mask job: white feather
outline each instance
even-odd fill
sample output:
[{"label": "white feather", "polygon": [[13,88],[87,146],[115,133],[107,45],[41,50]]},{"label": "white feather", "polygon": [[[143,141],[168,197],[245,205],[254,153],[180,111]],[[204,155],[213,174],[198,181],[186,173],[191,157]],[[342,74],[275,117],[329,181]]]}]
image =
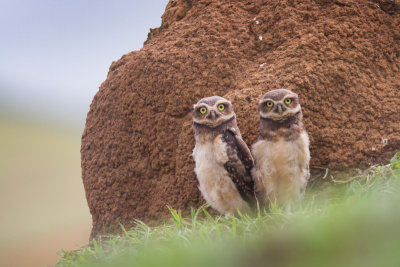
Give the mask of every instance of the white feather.
[{"label": "white feather", "polygon": [[307,134],[304,130],[299,138],[293,141],[280,140],[276,141],[267,141],[261,140],[255,143],[252,147],[252,151],[255,161],[255,166],[252,171],[253,178],[255,179],[255,189],[259,200],[266,201],[276,201],[281,204],[285,204],[298,199],[301,195],[301,191],[305,187],[309,175],[308,166],[310,158],[309,147],[309,139]]},{"label": "white feather", "polygon": [[248,204],[242,199],[235,185],[229,176],[223,165],[229,160],[226,151],[226,145],[222,140],[222,136],[218,135],[212,142],[201,143],[197,142],[192,155],[195,161],[195,171],[199,184],[199,188],[206,202],[222,214],[233,214],[238,209],[243,212],[249,208]]}]

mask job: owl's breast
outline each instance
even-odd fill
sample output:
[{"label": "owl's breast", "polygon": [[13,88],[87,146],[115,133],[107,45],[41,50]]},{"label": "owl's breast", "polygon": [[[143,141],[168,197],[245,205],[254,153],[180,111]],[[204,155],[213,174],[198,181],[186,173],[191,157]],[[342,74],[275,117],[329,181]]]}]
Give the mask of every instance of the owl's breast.
[{"label": "owl's breast", "polygon": [[199,184],[199,188],[206,201],[215,209],[222,213],[231,214],[238,209],[246,208],[247,204],[241,197],[235,185],[231,179],[224,165],[229,159],[227,153],[226,143],[222,139],[220,134],[219,136],[210,142],[197,143],[192,154],[195,161],[195,171]]},{"label": "owl's breast", "polygon": [[302,168],[308,164],[310,158],[309,151],[309,143],[307,133],[303,131],[297,139],[289,141],[282,139],[274,141],[261,140],[254,144],[252,151],[258,166],[263,169],[262,172],[274,173],[278,174],[280,173],[291,172],[298,168]]},{"label": "owl's breast", "polygon": [[209,142],[201,143],[196,143],[195,147],[192,154],[195,161],[195,168],[194,170],[199,181],[200,189],[204,192],[211,192],[216,188],[220,188],[228,184],[230,186],[234,184],[229,177],[229,175],[224,166],[224,165],[229,159],[227,154],[226,143],[222,141],[221,135],[219,135],[214,139]]},{"label": "owl's breast", "polygon": [[199,171],[203,171],[207,169],[212,168],[212,166],[218,165],[216,160],[214,148],[212,143],[204,143],[202,144],[196,144],[192,155],[195,161],[195,169],[196,175]]},{"label": "owl's breast", "polygon": [[308,164],[310,158],[308,144],[308,137],[306,132],[300,134],[298,138],[289,141],[285,140],[271,141],[261,140],[253,145],[252,150],[255,161],[255,166],[251,172],[255,180],[256,191],[259,198],[265,201],[272,199],[276,199],[280,203],[284,203],[291,199],[296,199],[300,194],[301,190],[306,184],[308,177]]},{"label": "owl's breast", "polygon": [[220,173],[225,170],[223,164],[229,159],[227,155],[226,144],[222,140],[221,135],[218,135],[215,139],[208,142],[196,143],[194,150],[192,155],[195,161],[195,170],[196,174],[207,172],[208,173]]}]

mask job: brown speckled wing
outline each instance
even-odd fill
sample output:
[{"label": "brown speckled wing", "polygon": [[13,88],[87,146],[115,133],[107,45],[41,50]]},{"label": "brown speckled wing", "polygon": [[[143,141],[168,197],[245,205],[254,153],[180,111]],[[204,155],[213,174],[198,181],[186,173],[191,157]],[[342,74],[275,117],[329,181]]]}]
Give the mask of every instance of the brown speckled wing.
[{"label": "brown speckled wing", "polygon": [[251,176],[250,172],[254,165],[254,161],[249,149],[243,140],[231,131],[229,130],[224,132],[223,137],[224,142],[226,142],[227,146],[227,154],[229,159],[224,165],[230,177],[236,186],[239,192],[243,199],[251,205],[255,204],[256,202],[254,191],[254,182]]}]

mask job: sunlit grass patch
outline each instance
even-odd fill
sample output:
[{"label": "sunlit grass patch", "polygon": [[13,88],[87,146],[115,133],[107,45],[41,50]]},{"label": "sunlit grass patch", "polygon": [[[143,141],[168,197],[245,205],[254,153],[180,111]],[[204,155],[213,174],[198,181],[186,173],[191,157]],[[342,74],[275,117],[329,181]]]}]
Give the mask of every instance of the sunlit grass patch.
[{"label": "sunlit grass patch", "polygon": [[157,227],[150,227],[138,220],[135,228],[128,230],[123,229],[124,234],[105,239],[99,238],[89,245],[75,251],[61,251],[59,266],[264,266],[274,265],[294,266],[400,266],[400,210],[399,206],[400,194],[400,161],[398,152],[389,165],[370,168],[362,176],[345,183],[332,183],[328,186],[316,187],[309,191],[301,202],[289,209],[273,205],[269,211],[263,210],[252,216],[241,214],[235,217],[211,216],[205,208],[191,211],[191,216],[185,219],[179,211],[169,208],[171,213],[171,222]]}]

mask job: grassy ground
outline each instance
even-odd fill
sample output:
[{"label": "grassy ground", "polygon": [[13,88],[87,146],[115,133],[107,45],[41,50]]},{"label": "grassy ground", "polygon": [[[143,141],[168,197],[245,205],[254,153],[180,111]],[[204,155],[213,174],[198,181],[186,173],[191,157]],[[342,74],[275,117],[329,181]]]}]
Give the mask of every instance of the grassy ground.
[{"label": "grassy ground", "polygon": [[133,229],[124,231],[124,235],[94,240],[92,244],[73,251],[60,251],[60,261],[57,266],[277,266],[400,266],[400,210],[399,206],[400,194],[400,154],[398,153],[392,160],[390,165],[372,168],[367,171],[360,177],[345,183],[330,183],[313,188],[308,191],[303,201],[289,210],[273,206],[269,212],[259,211],[255,216],[219,217],[211,217],[204,208],[192,212],[190,218],[182,218],[180,212],[171,209],[171,222],[158,227],[150,227],[139,221]]}]

